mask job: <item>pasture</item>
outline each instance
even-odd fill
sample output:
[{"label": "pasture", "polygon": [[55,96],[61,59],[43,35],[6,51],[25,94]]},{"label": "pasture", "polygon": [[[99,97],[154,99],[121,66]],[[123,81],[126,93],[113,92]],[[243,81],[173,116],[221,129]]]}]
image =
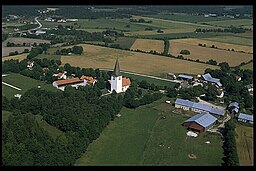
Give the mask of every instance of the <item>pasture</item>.
[{"label": "pasture", "polygon": [[237,124],[236,127],[236,132],[237,136],[236,137],[236,141],[237,151],[239,159],[239,162],[241,166],[253,166],[254,162],[254,157],[253,136],[253,127],[249,127],[241,125],[242,124]]},{"label": "pasture", "polygon": [[17,60],[22,61],[20,60],[26,59],[26,58],[28,54],[29,53],[25,53],[21,54],[12,56],[4,57],[3,56],[2,61],[9,60],[14,59],[12,60]]},{"label": "pasture", "polygon": [[183,55],[184,59],[185,58],[196,60],[198,59],[205,62],[210,60],[211,59],[216,60],[218,64],[219,63],[224,62],[228,62],[230,66],[234,67],[238,65],[242,62],[247,62],[253,59],[253,54],[249,54],[245,53],[222,50],[213,48],[203,47],[197,45],[193,45],[184,43],[182,43],[178,40],[170,40],[170,44],[169,53],[175,56],[179,55],[181,50],[188,50],[190,51],[190,55]]},{"label": "pasture", "polygon": [[121,37],[117,38],[117,40],[113,43],[115,44],[119,44],[120,47],[126,49],[130,49],[132,45],[133,45],[136,40],[135,38],[125,37]]},{"label": "pasture", "polygon": [[14,98],[14,95],[17,94],[21,94],[25,93],[28,89],[30,89],[34,87],[37,88],[37,86],[41,86],[41,89],[45,89],[51,91],[57,91],[57,89],[50,84],[45,83],[41,81],[30,78],[17,73],[11,73],[4,77],[2,77],[2,81],[12,85],[21,89],[20,91],[12,88],[8,86],[2,84],[2,95],[6,96],[9,99]]},{"label": "pasture", "polygon": [[[77,160],[76,164],[77,166],[98,165],[137,165],[141,166],[146,165],[171,165],[169,166],[178,165],[221,165],[223,154],[221,138],[217,135],[208,133],[199,135],[197,138],[186,137],[186,128],[181,125],[188,117],[186,117],[172,113],[173,107],[169,104],[165,104],[166,97],[150,104],[133,109],[130,109],[123,107],[120,113],[121,117],[117,118],[108,125],[101,134],[99,138],[92,142],[85,153]],[[192,153],[196,155],[198,159],[192,160],[187,156]],[[205,144],[205,141],[210,141],[212,144]],[[166,119],[161,119],[163,115]]]},{"label": "pasture", "polygon": [[109,69],[113,69],[117,57],[119,58],[120,66],[121,70],[126,71],[155,76],[161,76],[162,74],[166,75],[167,72],[181,73],[194,74],[200,74],[204,73],[205,69],[208,68],[216,69],[220,67],[206,64],[199,63],[177,59],[172,58],[163,56],[143,53],[138,52],[134,52],[117,49],[85,44],[80,44],[84,49],[84,54],[81,56],[61,56],[61,61],[63,64],[68,63],[73,66],[77,66],[87,68],[96,68]]},{"label": "pasture", "polygon": [[230,35],[226,35],[214,37],[203,38],[201,38],[206,40],[213,41],[227,43],[239,45],[250,46],[252,47],[253,45],[253,36],[251,35],[247,36],[243,34],[241,34],[241,36]]},{"label": "pasture", "polygon": [[146,52],[155,51],[159,53],[162,53],[164,49],[164,41],[162,40],[158,40],[142,39],[136,39],[136,40],[133,45],[132,45],[130,49],[133,50],[141,50]]},{"label": "pasture", "polygon": [[233,19],[235,20],[219,21],[215,21],[205,22],[211,25],[223,27],[236,26],[234,27],[247,26],[251,26],[253,23],[253,19]]},{"label": "pasture", "polygon": [[229,43],[225,43],[214,41],[207,40],[203,39],[189,38],[187,39],[181,39],[177,40],[178,42],[188,44],[194,45],[198,45],[199,43],[204,44],[206,44],[206,47],[211,47],[213,45],[217,46],[218,48],[227,50],[230,49],[230,50],[234,49],[234,51],[243,51],[247,53],[253,53],[253,47],[249,46],[239,45]]},{"label": "pasture", "polygon": [[251,62],[247,64],[240,67],[240,69],[244,69],[242,70],[248,69],[253,71],[253,62]]},{"label": "pasture", "polygon": [[2,57],[6,57],[9,56],[9,53],[12,52],[18,51],[18,53],[22,53],[25,49],[31,50],[31,47],[3,47],[2,45]]}]

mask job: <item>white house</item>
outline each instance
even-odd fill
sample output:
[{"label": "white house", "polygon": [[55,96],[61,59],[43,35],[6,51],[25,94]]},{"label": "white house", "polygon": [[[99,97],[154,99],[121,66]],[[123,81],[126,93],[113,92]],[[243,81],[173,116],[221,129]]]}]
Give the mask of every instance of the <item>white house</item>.
[{"label": "white house", "polygon": [[111,82],[111,91],[112,93],[114,89],[117,93],[124,92],[128,89],[131,83],[130,79],[128,78],[122,77],[122,74],[121,76],[120,71],[118,59],[117,58],[116,63],[114,69],[114,71],[111,77],[110,84]]},{"label": "white house", "polygon": [[27,64],[27,68],[31,70],[32,70],[32,69],[34,65],[34,61],[28,61]]},{"label": "white house", "polygon": [[65,70],[63,73],[60,72],[56,74],[53,74],[54,77],[58,77],[58,79],[67,79],[66,72]]},{"label": "white house", "polygon": [[73,87],[78,88],[80,86],[84,86],[89,85],[93,86],[95,84],[96,80],[94,78],[86,76],[83,76],[79,78],[78,77],[74,78],[72,78],[64,80],[58,80],[53,82],[52,85],[58,89],[64,91],[66,86],[71,85]]}]

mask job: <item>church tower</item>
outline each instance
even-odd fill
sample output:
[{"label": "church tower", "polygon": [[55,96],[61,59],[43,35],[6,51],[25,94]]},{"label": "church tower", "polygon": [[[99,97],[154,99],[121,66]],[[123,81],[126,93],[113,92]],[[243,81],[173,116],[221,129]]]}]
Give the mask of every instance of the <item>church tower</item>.
[{"label": "church tower", "polygon": [[111,93],[114,90],[118,93],[122,92],[122,77],[120,73],[119,62],[118,63],[118,58],[117,58],[114,69],[114,71],[111,77]]}]

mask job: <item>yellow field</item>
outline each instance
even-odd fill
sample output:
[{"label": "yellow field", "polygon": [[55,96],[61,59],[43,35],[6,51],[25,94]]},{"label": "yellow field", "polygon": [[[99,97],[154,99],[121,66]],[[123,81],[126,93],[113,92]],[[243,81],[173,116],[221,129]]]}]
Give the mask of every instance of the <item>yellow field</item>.
[{"label": "yellow field", "polygon": [[236,143],[238,156],[239,158],[239,162],[241,166],[253,166],[254,157],[253,154],[254,149],[253,144],[253,127],[249,127],[238,124],[236,128],[236,135],[237,133],[236,139]]},{"label": "yellow field", "polygon": [[179,55],[181,50],[188,50],[190,51],[190,55],[183,55],[185,59],[186,58],[197,60],[198,59],[201,61],[208,61],[211,59],[216,60],[218,64],[219,63],[224,62],[228,62],[231,67],[236,66],[240,64],[242,62],[247,62],[253,59],[253,54],[251,54],[236,52],[224,50],[210,48],[198,46],[199,45],[193,45],[179,42],[179,40],[170,40],[170,42],[169,53],[175,56]]},{"label": "yellow field", "polygon": [[221,49],[227,49],[225,50],[231,49],[229,50],[234,49],[236,51],[243,51],[247,53],[253,53],[253,47],[249,46],[239,45],[229,43],[225,43],[213,41],[201,39],[192,38],[189,38],[185,39],[179,39],[174,41],[187,44],[196,45],[200,44],[198,43],[205,44],[206,44],[206,47],[212,47],[210,46],[214,45]]},{"label": "yellow field", "polygon": [[2,61],[13,59],[16,60],[18,59],[20,61],[26,58],[28,54],[29,53],[23,53],[25,54],[21,54],[13,56],[6,57],[2,58]]},{"label": "yellow field", "polygon": [[164,49],[164,42],[163,40],[159,40],[143,39],[136,39],[136,40],[133,44],[130,49],[135,50],[140,50],[148,52],[152,50],[154,51],[154,50],[160,53],[162,53]]},{"label": "yellow field", "polygon": [[84,56],[62,56],[61,59],[62,63],[69,63],[74,66],[84,67],[86,68],[90,67],[95,68],[104,68],[113,69],[115,64],[116,58],[119,57],[120,66],[121,70],[150,75],[160,76],[164,73],[171,72],[177,73],[198,74],[202,74],[206,68],[216,69],[220,67],[215,66],[198,63],[176,59],[166,57],[162,56],[142,53],[136,52],[132,52],[116,49],[85,44],[83,44],[78,46],[83,46],[84,50]]}]

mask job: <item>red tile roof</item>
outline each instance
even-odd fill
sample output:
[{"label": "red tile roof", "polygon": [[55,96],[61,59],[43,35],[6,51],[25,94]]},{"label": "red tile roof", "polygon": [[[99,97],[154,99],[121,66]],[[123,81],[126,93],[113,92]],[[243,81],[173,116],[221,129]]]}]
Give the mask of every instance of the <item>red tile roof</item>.
[{"label": "red tile roof", "polygon": [[122,80],[122,87],[127,86],[131,84],[131,82],[129,78],[123,77]]},{"label": "red tile roof", "polygon": [[96,81],[95,80],[93,77],[85,76],[81,76],[80,78],[81,80],[86,79],[88,81],[89,81],[90,84],[92,84]]},{"label": "red tile roof", "polygon": [[76,77],[77,78],[72,78],[64,80],[61,80],[55,81],[58,86],[67,85],[67,84],[80,83],[84,81],[82,80],[80,80],[80,79]]}]

